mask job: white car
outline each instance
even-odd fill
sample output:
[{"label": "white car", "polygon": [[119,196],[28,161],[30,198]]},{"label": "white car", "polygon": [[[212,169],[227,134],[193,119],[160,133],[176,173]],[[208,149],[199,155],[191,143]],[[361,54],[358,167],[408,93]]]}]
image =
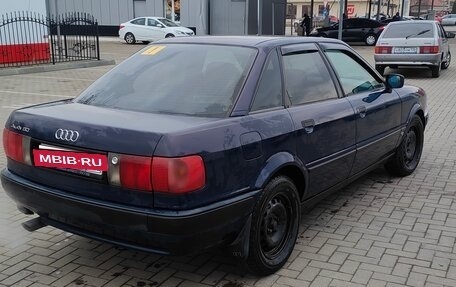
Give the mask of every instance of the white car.
[{"label": "white car", "polygon": [[119,38],[126,41],[129,44],[133,44],[138,41],[148,42],[171,37],[193,36],[194,32],[190,29],[179,25],[165,18],[159,17],[139,17],[121,24],[119,28]]},{"label": "white car", "polygon": [[456,14],[450,14],[443,16],[441,19],[441,24],[444,25],[456,25]]}]

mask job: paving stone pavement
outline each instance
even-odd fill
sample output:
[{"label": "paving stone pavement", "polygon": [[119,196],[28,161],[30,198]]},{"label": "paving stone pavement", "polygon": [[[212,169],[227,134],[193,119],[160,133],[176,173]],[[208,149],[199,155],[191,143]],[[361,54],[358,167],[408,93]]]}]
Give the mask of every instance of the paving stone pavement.
[{"label": "paving stone pavement", "polygon": [[[293,253],[285,267],[272,276],[260,278],[245,273],[236,261],[220,253],[202,254],[192,257],[165,257],[127,250],[74,235],[49,227],[30,233],[22,229],[21,224],[27,217],[17,211],[13,203],[0,188],[0,286],[202,286],[237,287],[245,286],[274,287],[295,286],[456,286],[456,252],[455,248],[456,228],[456,119],[453,114],[456,109],[456,65],[452,65],[437,79],[430,78],[430,72],[425,69],[400,70],[406,77],[406,84],[419,85],[427,91],[430,110],[430,121],[425,133],[425,144],[420,166],[413,175],[403,178],[390,177],[382,167],[361,178],[303,213],[299,237]],[[4,123],[13,109],[27,105],[73,97],[111,67],[92,68],[24,75],[0,77],[0,123]],[[128,46],[115,41],[102,42],[103,57],[121,60],[144,46],[141,45]],[[373,47],[355,46],[358,52],[373,63]],[[0,153],[0,168],[6,167],[3,149]]]}]

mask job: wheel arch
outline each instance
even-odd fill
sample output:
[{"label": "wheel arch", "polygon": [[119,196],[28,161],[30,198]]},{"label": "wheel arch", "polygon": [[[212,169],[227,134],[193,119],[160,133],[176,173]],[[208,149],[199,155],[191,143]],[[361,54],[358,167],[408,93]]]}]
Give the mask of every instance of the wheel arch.
[{"label": "wheel arch", "polygon": [[420,104],[416,103],[415,104],[411,109],[408,116],[406,124],[408,125],[412,119],[415,115],[418,115],[421,120],[423,124],[423,127],[426,127],[426,120],[424,112]]},{"label": "wheel arch", "polygon": [[271,179],[277,176],[281,175],[289,177],[295,184],[299,194],[300,198],[303,199],[308,186],[308,173],[303,163],[298,159],[288,152],[280,152],[273,155],[267,160],[255,182],[254,186],[258,189],[262,189]]}]

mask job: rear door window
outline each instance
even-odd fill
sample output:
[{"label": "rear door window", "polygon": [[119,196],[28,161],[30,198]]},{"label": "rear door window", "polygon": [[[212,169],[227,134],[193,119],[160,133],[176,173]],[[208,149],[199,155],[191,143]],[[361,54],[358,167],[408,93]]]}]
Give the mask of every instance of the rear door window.
[{"label": "rear door window", "polygon": [[283,66],[286,91],[292,105],[298,105],[313,102],[336,98],[338,97],[336,89],[328,70],[318,50],[306,50],[288,54],[283,56]]},{"label": "rear door window", "polygon": [[137,18],[139,19],[132,20],[130,23],[137,25],[145,25],[145,18]]}]

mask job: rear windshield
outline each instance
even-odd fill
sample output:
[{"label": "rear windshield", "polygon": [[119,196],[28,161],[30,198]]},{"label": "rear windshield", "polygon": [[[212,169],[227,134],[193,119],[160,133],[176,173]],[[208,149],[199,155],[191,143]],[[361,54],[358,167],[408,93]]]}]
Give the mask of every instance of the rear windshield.
[{"label": "rear windshield", "polygon": [[210,45],[186,44],[159,44],[146,47],[135,55],[122,63],[94,83],[77,98],[75,102],[90,105],[155,113],[180,114],[205,117],[226,117],[234,103],[257,53],[256,49],[243,47]]},{"label": "rear windshield", "polygon": [[405,37],[414,38],[433,38],[434,34],[433,25],[429,23],[415,23],[411,24],[405,23],[398,23],[390,26],[384,31],[383,38],[407,38]]}]

